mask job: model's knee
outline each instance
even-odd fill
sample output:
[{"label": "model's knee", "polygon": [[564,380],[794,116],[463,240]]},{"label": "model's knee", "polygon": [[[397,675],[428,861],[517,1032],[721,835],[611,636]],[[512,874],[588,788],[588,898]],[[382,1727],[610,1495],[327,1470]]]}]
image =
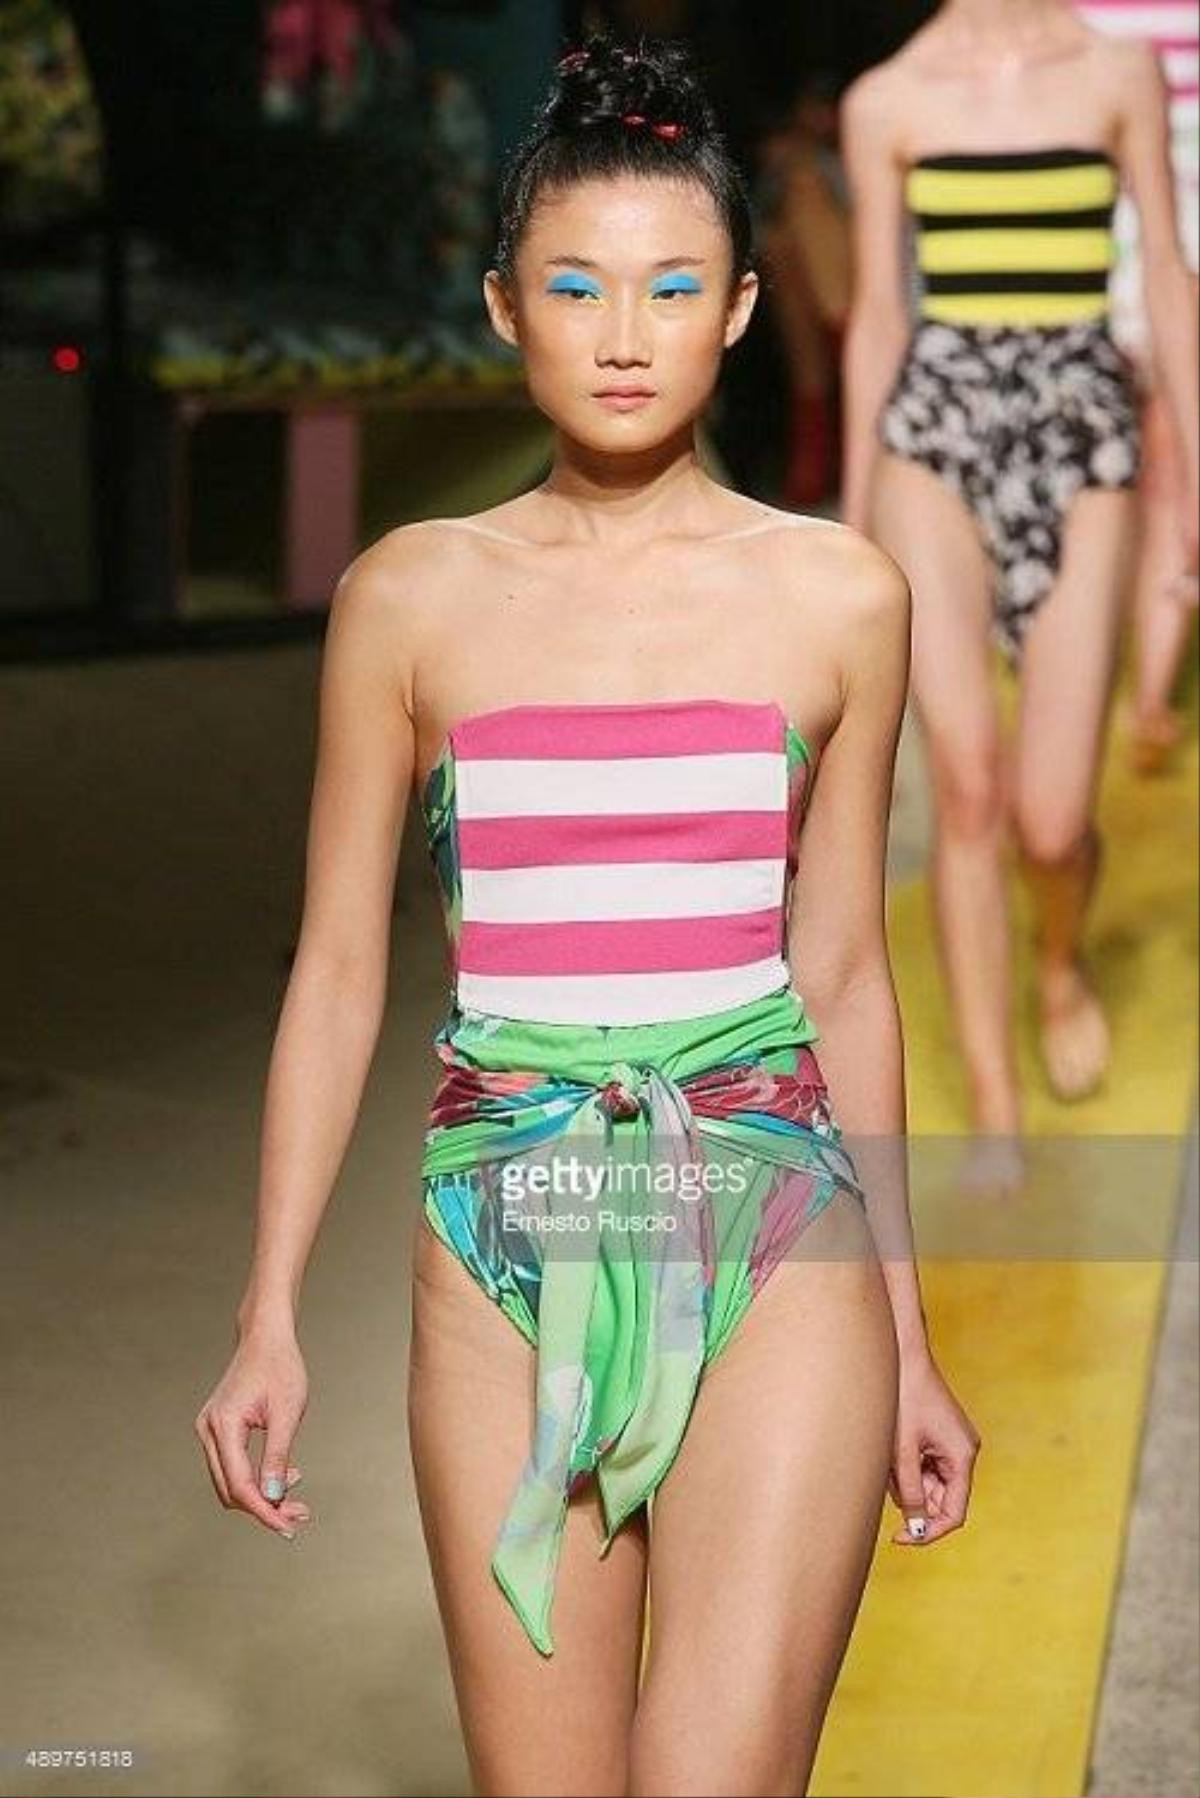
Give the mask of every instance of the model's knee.
[{"label": "model's knee", "polygon": [[1094,825],[1074,812],[1056,812],[1052,809],[1038,808],[1026,811],[1018,810],[1014,819],[1020,851],[1025,862],[1048,872],[1064,872],[1075,866],[1084,864],[1095,849]]},{"label": "model's knee", "polygon": [[964,752],[934,770],[934,781],[938,804],[938,828],[959,839],[975,841],[997,836],[1006,825],[1006,793],[1002,757],[998,746]]},{"label": "model's knee", "polygon": [[694,1728],[681,1727],[682,1708],[679,1698],[658,1704],[648,1684],[632,1730],[628,1798],[683,1798],[684,1794],[707,1798],[805,1798],[816,1749],[818,1730],[807,1726],[785,1707],[772,1728],[761,1715],[750,1719],[743,1704],[734,1705],[723,1718],[721,1704],[706,1704]]}]

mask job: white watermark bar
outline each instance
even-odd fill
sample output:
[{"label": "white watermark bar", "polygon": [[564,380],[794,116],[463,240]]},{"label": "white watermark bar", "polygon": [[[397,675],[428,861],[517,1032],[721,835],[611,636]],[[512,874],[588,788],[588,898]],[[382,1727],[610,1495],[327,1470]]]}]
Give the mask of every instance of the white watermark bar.
[{"label": "white watermark bar", "polygon": [[[777,1162],[707,1141],[698,1155],[682,1153],[679,1139],[642,1134],[634,1147],[561,1143],[484,1164],[475,1187],[491,1240],[526,1260],[553,1237],[558,1255],[624,1254],[695,1257],[700,1241],[709,1260],[744,1260],[751,1245],[769,1235],[783,1259],[844,1258],[850,1253],[897,1259],[1021,1262],[1153,1262],[1198,1259],[1196,1222],[1180,1224],[1179,1200],[1194,1139],[1172,1134],[1069,1134],[1014,1137],[945,1133],[815,1139],[807,1161],[790,1142]],[[855,1209],[869,1230],[811,1229],[830,1206]]]}]

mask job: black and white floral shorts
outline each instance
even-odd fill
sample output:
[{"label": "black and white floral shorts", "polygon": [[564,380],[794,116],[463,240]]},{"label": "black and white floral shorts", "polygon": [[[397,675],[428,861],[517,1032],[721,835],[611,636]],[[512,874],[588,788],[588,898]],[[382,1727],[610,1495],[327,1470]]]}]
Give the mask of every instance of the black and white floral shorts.
[{"label": "black and white floral shorts", "polygon": [[929,467],[957,492],[975,515],[994,570],[993,633],[1012,666],[1019,665],[1026,629],[1052,586],[1060,564],[1063,520],[1071,498],[1082,487],[1128,488],[1137,482],[1139,459],[1138,404],[1131,366],[1102,319],[1049,327],[967,326],[923,319],[917,326],[878,422],[880,439],[889,451]]}]

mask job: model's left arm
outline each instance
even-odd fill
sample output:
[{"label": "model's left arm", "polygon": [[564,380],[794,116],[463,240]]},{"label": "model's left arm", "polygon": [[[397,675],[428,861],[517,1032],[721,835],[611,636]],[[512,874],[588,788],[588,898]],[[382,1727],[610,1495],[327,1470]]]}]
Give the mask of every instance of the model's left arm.
[{"label": "model's left arm", "polygon": [[838,565],[814,584],[838,592],[834,653],[840,666],[842,700],[839,720],[822,753],[800,835],[788,928],[788,957],[793,983],[819,1033],[817,1051],[835,1113],[857,1165],[868,1198],[872,1231],[889,1286],[901,1354],[923,1356],[929,1350],[912,1250],[906,1184],[906,1102],[901,1025],[886,941],[885,900],[886,851],[896,752],[908,683],[911,603],[907,580],[889,557],[848,528],[841,529]]},{"label": "model's left arm", "polygon": [[1120,78],[1119,163],[1138,210],[1144,297],[1149,323],[1156,378],[1163,383],[1177,432],[1186,478],[1186,540],[1194,564],[1197,544],[1197,512],[1200,507],[1200,410],[1197,399],[1200,365],[1200,321],[1197,316],[1196,291],[1180,246],[1170,158],[1167,92],[1157,58],[1149,44],[1124,45]]},{"label": "model's left arm", "polygon": [[936,1368],[928,1340],[912,1240],[907,1184],[906,1102],[901,1024],[886,940],[886,855],[895,761],[909,675],[911,598],[906,579],[889,557],[855,532],[843,529],[834,567],[808,587],[837,594],[836,652],[841,669],[842,705],[838,722],[824,749],[802,827],[788,929],[792,981],[818,1031],[817,1056],[828,1087],[831,1106],[864,1189],[871,1231],[890,1298],[900,1354],[900,1393],[890,1491],[906,1518],[920,1518],[924,1526],[893,1537],[894,1542],[932,1541],[963,1523],[979,1436]]}]

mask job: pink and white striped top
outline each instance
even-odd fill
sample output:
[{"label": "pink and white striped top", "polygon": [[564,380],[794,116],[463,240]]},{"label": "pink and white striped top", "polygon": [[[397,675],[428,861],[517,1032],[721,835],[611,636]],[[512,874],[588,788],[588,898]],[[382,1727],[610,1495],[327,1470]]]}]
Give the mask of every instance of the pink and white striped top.
[{"label": "pink and white striped top", "polygon": [[[1194,272],[1200,263],[1200,0],[1074,0],[1075,10],[1089,27],[1111,35],[1148,41],[1157,51],[1167,91],[1170,159],[1173,172],[1180,243],[1188,265]],[[1133,353],[1144,353],[1149,344],[1140,259],[1140,229],[1131,196],[1123,192],[1117,208],[1114,226],[1118,258],[1111,285],[1114,334]]]},{"label": "pink and white striped top", "polygon": [[786,910],[796,839],[813,760],[808,746],[776,703],[701,699],[654,703],[512,706],[463,718],[452,730],[429,782],[439,775],[453,833],[448,865],[454,894],[444,893],[452,924],[452,966],[459,1005],[507,1017],[553,1022],[617,1024],[693,1017],[745,1003],[787,985]]}]

